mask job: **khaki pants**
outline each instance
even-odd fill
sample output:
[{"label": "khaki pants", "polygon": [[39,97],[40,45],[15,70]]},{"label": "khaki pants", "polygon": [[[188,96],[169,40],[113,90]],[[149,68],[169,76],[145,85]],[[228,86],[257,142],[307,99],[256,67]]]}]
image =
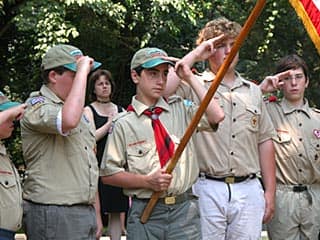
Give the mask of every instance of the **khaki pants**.
[{"label": "khaki pants", "polygon": [[23,221],[28,240],[78,240],[82,239],[89,240],[96,240],[95,236],[97,227],[96,224],[96,216],[94,207],[90,205],[58,206],[59,205],[47,205],[35,204],[30,202],[24,201],[24,217]]},{"label": "khaki pants", "polygon": [[[278,184],[276,194],[276,205],[274,218],[272,220],[267,226],[268,233],[270,240],[318,240],[320,228],[320,185],[308,185],[309,198],[306,191],[294,192],[292,185],[284,185]],[[309,200],[310,196],[312,199],[312,204]]]},{"label": "khaki pants", "polygon": [[129,210],[129,214],[127,224],[127,239],[130,240],[201,240],[200,219],[198,205],[198,201],[194,196],[194,199],[187,200],[179,204],[167,205],[163,203],[157,203],[148,221],[144,225],[140,221],[140,217],[148,201],[133,198],[131,207]]}]

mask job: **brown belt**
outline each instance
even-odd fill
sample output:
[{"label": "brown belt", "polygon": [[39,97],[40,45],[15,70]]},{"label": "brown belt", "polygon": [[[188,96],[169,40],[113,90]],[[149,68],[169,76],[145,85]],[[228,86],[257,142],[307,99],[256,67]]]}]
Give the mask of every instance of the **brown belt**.
[{"label": "brown belt", "polygon": [[[191,199],[195,199],[196,198],[192,193],[191,191],[188,191],[179,195],[173,196],[168,196],[161,198],[159,198],[157,203],[168,205],[170,205],[182,203],[186,201]],[[148,202],[151,199],[149,198],[138,198],[134,196],[133,199],[134,200],[136,200]]]}]

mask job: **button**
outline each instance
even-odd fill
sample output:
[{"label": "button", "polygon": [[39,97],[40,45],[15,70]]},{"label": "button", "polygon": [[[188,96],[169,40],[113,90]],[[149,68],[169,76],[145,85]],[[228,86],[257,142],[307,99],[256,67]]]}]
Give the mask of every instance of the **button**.
[{"label": "button", "polygon": [[87,146],[83,147],[86,149],[84,150],[87,150]]},{"label": "button", "polygon": [[300,157],[304,156],[300,153],[299,156]]},{"label": "button", "polygon": [[234,155],[234,152],[232,151],[229,153],[232,155]]},{"label": "button", "polygon": [[302,141],[304,139],[300,138],[299,137],[299,141]]},{"label": "button", "polygon": [[233,122],[236,122],[236,119],[234,117]]},{"label": "button", "polygon": [[299,123],[299,127],[303,126],[302,125],[302,123]]},{"label": "button", "polygon": [[235,135],[232,135],[232,138],[235,138]]},{"label": "button", "polygon": [[316,153],[315,158],[314,160],[318,160],[318,155]]},{"label": "button", "polygon": [[139,149],[138,154],[142,154],[143,152],[144,151],[140,150]]},{"label": "button", "polygon": [[297,170],[300,172],[302,172],[302,169]]},{"label": "button", "polygon": [[4,184],[7,185],[10,183],[7,181],[5,181]]},{"label": "button", "polygon": [[233,106],[236,106],[236,103],[234,101]]}]

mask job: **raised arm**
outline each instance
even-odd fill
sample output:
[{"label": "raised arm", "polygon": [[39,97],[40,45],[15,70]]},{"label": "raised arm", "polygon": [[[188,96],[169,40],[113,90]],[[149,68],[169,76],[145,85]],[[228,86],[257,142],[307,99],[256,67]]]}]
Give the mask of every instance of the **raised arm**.
[{"label": "raised arm", "polygon": [[273,92],[281,88],[283,84],[283,79],[284,79],[290,76],[291,72],[291,70],[290,70],[276,74],[272,76],[268,76],[261,82],[259,86],[263,94],[264,93],[268,93]]}]

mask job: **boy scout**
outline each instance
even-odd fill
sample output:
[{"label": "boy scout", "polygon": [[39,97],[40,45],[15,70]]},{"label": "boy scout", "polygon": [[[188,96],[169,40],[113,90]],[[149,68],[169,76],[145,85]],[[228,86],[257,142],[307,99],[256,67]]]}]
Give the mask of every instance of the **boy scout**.
[{"label": "boy scout", "polygon": [[320,170],[318,161],[320,157],[320,110],[309,107],[308,101],[304,97],[305,90],[309,83],[307,64],[298,56],[294,54],[286,56],[279,61],[276,68],[276,74],[273,76],[266,77],[260,86],[263,92],[271,92],[280,88],[283,94],[282,100],[268,103],[267,108],[276,130],[277,134],[273,139],[275,145],[276,159],[276,175],[277,183],[275,216],[268,225],[268,234],[272,240],[277,240],[284,239],[288,240],[311,239],[319,239],[320,225]]},{"label": "boy scout", "polygon": [[78,48],[68,45],[56,45],[48,50],[42,61],[41,69],[44,83],[40,91],[31,93],[30,97],[27,101],[28,107],[25,114],[25,118],[21,121],[21,126],[23,153],[25,159],[27,177],[24,184],[23,194],[24,202],[24,217],[25,229],[29,240],[61,239],[96,239],[96,231],[98,237],[102,227],[98,209],[96,216],[94,206],[97,191],[98,173],[97,161],[95,155],[95,129],[83,114],[87,77],[90,71],[101,65],[88,56],[84,56]]},{"label": "boy scout", "polygon": [[0,240],[13,240],[16,231],[21,227],[22,213],[22,196],[19,175],[14,165],[11,161],[4,145],[1,140],[10,137],[14,128],[13,120],[19,120],[23,115],[26,106],[27,105],[9,101],[7,97],[0,91],[0,193],[1,198],[0,205]]},{"label": "boy scout", "polygon": [[[200,169],[200,176],[193,189],[195,194],[199,196],[201,226],[203,239],[227,240],[252,239],[259,239],[261,234],[262,221],[268,222],[273,215],[274,207],[275,183],[275,171],[274,152],[272,138],[275,134],[274,129],[265,107],[260,89],[254,84],[242,78],[235,68],[239,58],[239,54],[237,54],[227,71],[214,97],[223,109],[226,117],[220,124],[216,133],[199,132],[195,136],[197,143],[197,153]],[[199,33],[197,41],[198,47],[185,56],[181,61],[191,67],[197,59],[207,60],[198,52],[203,44],[219,36],[224,36],[214,47],[211,55],[208,59],[209,69],[196,75],[198,81],[208,89],[212,83],[218,71],[224,60],[230,52],[235,40],[241,29],[240,24],[221,17],[207,23]],[[196,102],[200,101],[188,85],[181,83],[178,88],[176,93],[184,98],[189,98]],[[264,192],[257,176],[261,173],[265,188]],[[170,83],[175,78],[171,78],[167,81]]]},{"label": "boy scout", "polygon": [[[178,144],[196,110],[196,106],[191,101],[183,101],[179,96],[174,96],[168,99],[162,97],[166,84],[168,69],[171,62],[166,59],[167,55],[163,50],[156,48],[144,48],[136,52],[131,62],[131,77],[136,86],[136,94],[133,98],[127,113],[121,114],[115,122],[113,131],[109,136],[107,146],[105,150],[100,173],[104,182],[109,184],[121,186],[126,194],[132,197],[132,205],[129,212],[127,229],[128,233],[127,239],[131,240],[180,239],[200,239],[200,225],[197,200],[190,192],[190,188],[198,176],[198,167],[194,152],[194,146],[191,140],[182,154],[178,164],[171,175],[164,173],[167,162],[162,162],[163,154],[167,156],[166,160],[172,156],[174,149]],[[223,119],[224,113],[213,99],[209,105],[206,112],[207,119],[203,116],[197,130],[210,130],[217,127],[217,123]],[[153,211],[148,221],[144,225],[140,221],[140,217],[153,191],[164,191]],[[181,65],[178,70],[184,79],[194,88],[201,100],[205,94],[205,89],[196,82],[190,69]],[[164,148],[159,147],[158,142],[162,142],[157,131],[163,127],[166,135]],[[169,155],[165,148],[173,150]],[[160,119],[162,126],[157,125]]]}]

